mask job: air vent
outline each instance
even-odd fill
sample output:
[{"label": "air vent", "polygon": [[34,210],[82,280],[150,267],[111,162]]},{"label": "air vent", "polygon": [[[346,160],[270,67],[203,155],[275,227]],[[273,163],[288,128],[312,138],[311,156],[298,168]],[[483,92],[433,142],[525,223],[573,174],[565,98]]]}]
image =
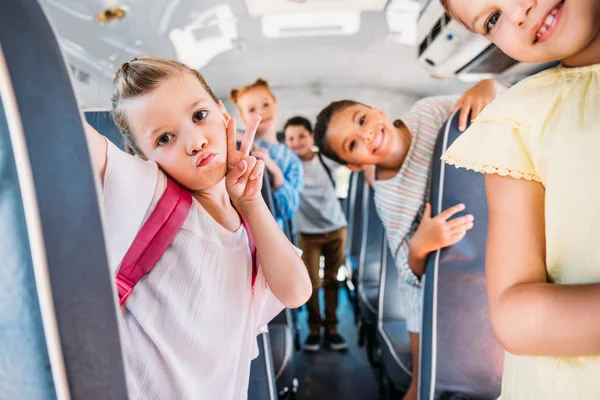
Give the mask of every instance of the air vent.
[{"label": "air vent", "polygon": [[249,15],[252,17],[285,13],[308,12],[343,11],[384,11],[387,0],[306,0],[302,1],[294,0],[245,0]]},{"label": "air vent", "polygon": [[460,74],[500,74],[519,63],[518,61],[508,56],[492,43],[491,45],[470,62],[455,73]]},{"label": "air vent", "polygon": [[272,38],[298,37],[338,35],[351,35],[357,33],[360,29],[360,12],[354,11],[339,11],[333,12],[295,13],[263,16],[261,19],[262,27],[262,32],[265,37]]}]

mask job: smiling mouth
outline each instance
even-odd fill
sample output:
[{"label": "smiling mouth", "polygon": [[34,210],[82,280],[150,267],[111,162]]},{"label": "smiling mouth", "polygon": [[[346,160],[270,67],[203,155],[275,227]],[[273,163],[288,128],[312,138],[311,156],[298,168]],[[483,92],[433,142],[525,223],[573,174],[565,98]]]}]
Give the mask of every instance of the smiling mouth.
[{"label": "smiling mouth", "polygon": [[564,4],[564,0],[563,0],[546,16],[541,25],[538,29],[535,35],[535,39],[534,43],[541,42],[547,39],[550,33],[552,32],[556,25],[557,15]]},{"label": "smiling mouth", "polygon": [[385,132],[383,128],[381,130],[376,137],[374,142],[373,144],[372,153],[374,154],[380,149],[383,142],[383,140],[385,136]]}]

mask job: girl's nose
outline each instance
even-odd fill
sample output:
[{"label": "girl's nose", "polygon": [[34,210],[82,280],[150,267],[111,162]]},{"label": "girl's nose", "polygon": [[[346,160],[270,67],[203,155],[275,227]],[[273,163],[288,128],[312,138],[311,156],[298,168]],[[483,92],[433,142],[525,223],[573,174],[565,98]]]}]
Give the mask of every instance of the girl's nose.
[{"label": "girl's nose", "polygon": [[527,20],[528,16],[529,16],[530,12],[535,5],[537,0],[516,0],[516,5],[515,3],[514,11],[510,14],[510,18],[515,24],[519,26],[523,26]]},{"label": "girl's nose", "polygon": [[195,132],[190,134],[187,142],[187,153],[190,155],[194,155],[198,153],[206,146],[207,142],[206,138],[203,134]]},{"label": "girl's nose", "polygon": [[370,143],[373,139],[374,135],[372,131],[370,130],[368,130],[364,132],[363,136],[366,143]]}]

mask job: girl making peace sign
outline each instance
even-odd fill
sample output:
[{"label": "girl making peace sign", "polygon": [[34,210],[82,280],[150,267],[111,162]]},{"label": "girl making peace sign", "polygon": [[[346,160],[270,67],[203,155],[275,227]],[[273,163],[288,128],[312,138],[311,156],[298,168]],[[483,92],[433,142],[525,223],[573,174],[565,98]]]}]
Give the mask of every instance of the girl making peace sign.
[{"label": "girl making peace sign", "polygon": [[[104,221],[111,273],[114,277],[136,235],[167,189],[176,183],[192,194],[190,210],[174,238],[153,269],[139,281],[122,306],[119,321],[130,399],[246,399],[250,362],[257,354],[256,335],[285,307],[295,308],[304,303],[311,294],[311,284],[301,259],[274,220],[261,196],[264,163],[248,155],[260,119],[249,122],[239,152],[235,145],[235,123],[199,73],[175,61],[147,57],[123,64],[114,77],[113,115],[131,155],[124,153],[89,126],[87,131],[94,167],[102,181]],[[249,244],[252,236],[256,247],[258,268],[255,276]]]}]

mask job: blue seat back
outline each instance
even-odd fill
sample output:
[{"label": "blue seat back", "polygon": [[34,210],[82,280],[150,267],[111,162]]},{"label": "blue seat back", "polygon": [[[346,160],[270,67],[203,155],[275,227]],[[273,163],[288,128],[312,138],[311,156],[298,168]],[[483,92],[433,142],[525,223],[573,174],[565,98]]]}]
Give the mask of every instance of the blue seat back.
[{"label": "blue seat back", "polygon": [[389,248],[384,230],[382,237],[380,252],[381,256],[381,269],[379,287],[377,326],[377,334],[382,352],[382,361],[389,379],[400,389],[407,389],[411,381],[412,369],[412,359],[409,334],[406,323],[406,311],[402,300],[401,291],[406,288],[399,284],[398,274],[393,256]]},{"label": "blue seat back", "polygon": [[487,204],[483,174],[447,165],[440,160],[441,155],[459,135],[457,113],[443,127],[436,145],[432,166],[431,191],[430,199],[434,215],[458,203],[464,203],[467,209],[459,215],[473,214],[475,219],[474,228],[468,232],[465,238],[457,244],[431,254],[428,258],[426,268],[423,327],[421,341],[420,399],[433,399],[443,392],[461,393],[476,399],[497,399],[500,394],[501,376],[503,364],[503,352],[492,330],[488,310],[485,270],[485,255],[488,218]]},{"label": "blue seat back", "polygon": [[374,191],[366,182],[363,189],[362,212],[362,240],[358,265],[359,271],[359,285],[365,282],[379,282],[381,271],[381,251],[384,229],[382,222],[376,210],[374,198]]},{"label": "blue seat back", "polygon": [[[3,3],[0,15],[0,73],[2,102],[9,125],[4,124],[0,148],[3,178],[0,185],[0,228],[2,243],[3,265],[0,269],[0,281],[13,287],[0,295],[0,385],[3,398],[51,399],[57,397],[79,399],[126,399],[127,394],[117,322],[114,284],[110,277],[99,208],[97,190],[81,116],[65,61],[53,32],[38,1],[22,0]],[[23,315],[14,315],[16,309],[24,310]],[[45,331],[40,330],[40,315]]]},{"label": "blue seat back", "polygon": [[398,273],[395,264],[394,258],[389,248],[387,239],[384,232],[382,233],[381,254],[380,290],[379,297],[379,324],[389,321],[405,320],[405,314],[403,310],[403,305],[398,300],[402,287],[399,283]]},{"label": "blue seat back", "polygon": [[124,151],[124,148],[121,134],[111,115],[110,110],[106,109],[107,110],[102,110],[84,111],[85,118],[89,124],[118,147]]},{"label": "blue seat back", "polygon": [[[362,240],[362,210],[363,192],[365,188],[365,184],[364,173],[360,172],[353,172],[350,177],[349,190],[347,202],[347,208],[346,213],[348,222],[346,255],[353,263],[357,264],[360,256],[360,252]],[[356,267],[356,264],[351,267]]]}]

